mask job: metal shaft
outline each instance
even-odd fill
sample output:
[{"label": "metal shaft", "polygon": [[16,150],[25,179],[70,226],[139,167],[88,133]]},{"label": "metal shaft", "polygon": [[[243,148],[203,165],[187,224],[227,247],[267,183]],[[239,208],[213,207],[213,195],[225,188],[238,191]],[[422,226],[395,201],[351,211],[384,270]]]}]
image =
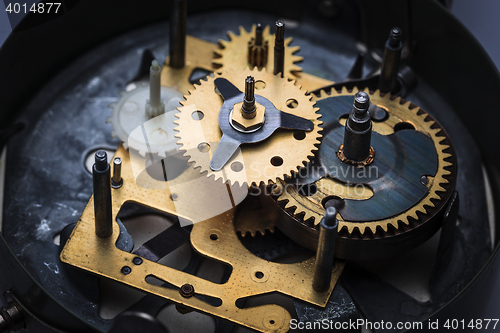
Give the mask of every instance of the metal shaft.
[{"label": "metal shaft", "polygon": [[161,69],[158,61],[155,58],[152,62],[150,69],[150,103],[152,107],[158,107],[161,102],[161,74],[160,76]]},{"label": "metal shaft", "polygon": [[386,43],[379,82],[379,89],[383,92],[393,92],[395,87],[398,70],[401,57],[402,47],[401,36],[402,34],[399,28],[396,27],[391,30],[390,35]]},{"label": "metal shaft", "polygon": [[95,225],[95,231],[97,236],[102,237],[107,237],[111,236],[113,230],[112,217],[111,187],[110,178],[110,167],[107,160],[107,156],[106,152],[102,150],[98,150],[95,154],[95,163],[93,166],[93,179],[94,201]]},{"label": "metal shaft", "polygon": [[358,92],[355,96],[353,106],[349,114],[349,117],[346,122],[344,136],[344,140],[343,155],[349,160],[359,162],[366,160],[370,154],[372,125],[368,109],[370,104],[369,97],[365,92]]},{"label": "metal shaft", "polygon": [[183,68],[185,64],[186,44],[186,25],[187,7],[186,0],[173,0],[172,5],[170,21],[170,44],[169,51],[170,61],[169,65],[173,68]]},{"label": "metal shaft", "polygon": [[255,81],[254,77],[250,76],[246,76],[248,77],[245,80],[245,95],[242,107],[242,114],[244,118],[251,119],[255,117],[256,108],[255,101],[254,90],[255,92]]},{"label": "metal shaft", "polygon": [[113,188],[118,188],[122,186],[123,182],[121,175],[121,169],[122,161],[120,157],[116,157],[113,161],[113,174],[111,183]]},{"label": "metal shaft", "polygon": [[277,20],[275,28],[275,35],[274,58],[274,75],[281,73],[281,77],[283,77],[284,71],[284,55],[285,57],[284,48],[284,31],[285,25],[283,20]]},{"label": "metal shaft", "polygon": [[263,37],[263,30],[262,25],[261,23],[257,23],[256,27],[255,44],[255,45],[260,46],[262,45]]},{"label": "metal shaft", "polygon": [[336,240],[338,229],[338,222],[336,218],[337,210],[333,207],[328,207],[325,211],[324,216],[319,225],[319,235],[313,279],[313,289],[319,292],[327,291],[330,286],[332,272],[334,265],[334,261]]}]

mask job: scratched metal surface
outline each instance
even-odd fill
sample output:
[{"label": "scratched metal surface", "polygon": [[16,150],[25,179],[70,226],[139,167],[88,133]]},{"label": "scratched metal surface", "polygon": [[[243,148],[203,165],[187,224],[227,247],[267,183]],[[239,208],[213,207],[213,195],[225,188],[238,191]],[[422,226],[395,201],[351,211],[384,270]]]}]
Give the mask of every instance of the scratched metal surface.
[{"label": "scratched metal surface", "polygon": [[339,160],[336,156],[336,152],[343,142],[344,136],[344,127],[339,122],[340,117],[350,112],[352,101],[352,96],[340,96],[321,100],[317,104],[321,111],[322,115],[326,115],[330,121],[326,124],[330,131],[325,133],[319,152],[319,158],[327,170],[329,176],[350,184],[364,184],[370,186],[374,194],[369,200],[345,200],[345,206],[339,210],[342,217],[350,221],[374,221],[394,216],[411,208],[428,192],[428,188],[420,182],[420,177],[424,175],[435,175],[437,170],[437,153],[431,138],[422,133],[412,130],[402,130],[389,135],[383,135],[373,132],[371,139],[371,144],[377,155],[372,164],[361,168],[356,168]]}]

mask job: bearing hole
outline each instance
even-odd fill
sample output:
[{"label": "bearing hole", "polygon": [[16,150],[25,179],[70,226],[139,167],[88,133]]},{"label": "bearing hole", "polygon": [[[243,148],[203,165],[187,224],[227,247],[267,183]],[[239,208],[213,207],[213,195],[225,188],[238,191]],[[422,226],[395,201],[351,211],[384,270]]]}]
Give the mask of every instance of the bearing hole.
[{"label": "bearing hole", "polygon": [[204,117],[204,113],[201,111],[197,110],[192,113],[192,119],[196,120],[198,121],[203,119]]},{"label": "bearing hole", "polygon": [[205,153],[206,153],[210,151],[210,146],[207,142],[203,142],[199,144],[198,147],[197,147],[200,152]]},{"label": "bearing hole", "polygon": [[409,122],[400,122],[394,126],[394,131],[397,132],[401,130],[416,130],[415,126]]},{"label": "bearing hole", "polygon": [[279,156],[273,156],[275,157],[271,158],[271,161],[270,161],[273,166],[277,167],[282,165],[283,163],[283,159]]},{"label": "bearing hole", "polygon": [[266,87],[266,83],[265,82],[261,80],[257,80],[255,83],[255,89],[260,90],[264,89]]},{"label": "bearing hole", "polygon": [[293,136],[295,139],[300,141],[301,140],[305,139],[306,135],[305,132],[301,131],[296,131],[298,132],[294,132]]},{"label": "bearing hole", "polygon": [[270,320],[269,323],[273,325],[275,324],[275,321],[274,320]]},{"label": "bearing hole", "polygon": [[265,276],[264,275],[262,272],[258,271],[255,273],[255,277],[259,279],[261,279]]},{"label": "bearing hole", "polygon": [[243,169],[243,164],[241,162],[237,161],[236,161],[232,163],[230,167],[232,171],[237,172],[241,172]]},{"label": "bearing hole", "polygon": [[214,241],[218,240],[218,235],[216,234],[211,234],[210,237],[210,239]]},{"label": "bearing hole", "polygon": [[338,210],[342,209],[345,205],[345,200],[337,196],[328,196],[322,200],[322,205],[325,209],[329,207],[334,207]]},{"label": "bearing hole", "polygon": [[301,185],[300,188],[299,186],[297,192],[303,196],[311,196],[315,194],[318,190],[317,186],[314,183],[312,184]]},{"label": "bearing hole", "polygon": [[292,108],[297,108],[298,106],[298,101],[295,99],[288,99],[286,102],[287,107]]}]

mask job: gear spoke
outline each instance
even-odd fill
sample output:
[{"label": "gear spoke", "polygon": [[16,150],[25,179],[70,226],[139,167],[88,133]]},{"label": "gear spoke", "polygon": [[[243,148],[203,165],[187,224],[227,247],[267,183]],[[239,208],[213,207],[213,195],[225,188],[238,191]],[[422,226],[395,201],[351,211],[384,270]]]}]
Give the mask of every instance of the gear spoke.
[{"label": "gear spoke", "polygon": [[280,116],[281,114],[281,119],[280,128],[283,128],[293,130],[300,130],[309,132],[313,130],[314,129],[314,125],[312,121],[281,111]]},{"label": "gear spoke", "polygon": [[223,135],[220,140],[210,162],[210,168],[214,171],[220,171],[232,157],[238,149],[240,145],[240,142],[234,139],[227,135]]},{"label": "gear spoke", "polygon": [[223,78],[218,78],[216,79],[215,79],[214,83],[219,93],[223,98],[226,101],[233,98],[238,96],[239,95],[243,95],[243,92],[241,91],[229,81],[227,79]]}]

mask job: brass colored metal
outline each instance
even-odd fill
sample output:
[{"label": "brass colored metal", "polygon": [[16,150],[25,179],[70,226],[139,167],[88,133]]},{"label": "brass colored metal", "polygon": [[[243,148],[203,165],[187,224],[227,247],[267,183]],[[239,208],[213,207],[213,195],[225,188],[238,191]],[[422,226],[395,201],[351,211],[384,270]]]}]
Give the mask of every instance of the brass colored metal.
[{"label": "brass colored metal", "polygon": [[[248,33],[242,26],[239,27],[240,35],[237,35],[230,31],[227,33],[230,41],[219,40],[219,44],[220,48],[213,50],[218,58],[213,59],[213,64],[218,67],[215,72],[239,71],[254,67],[249,61],[248,51],[249,49],[249,44],[256,33],[256,25],[254,24]],[[284,43],[285,49],[284,78],[293,79],[297,79],[297,74],[303,70],[294,63],[302,61],[302,57],[294,55],[301,47],[295,46],[289,46],[293,39],[290,37],[285,39]],[[262,34],[263,44],[267,45],[267,50],[274,50],[274,34],[270,34],[270,27],[266,26],[263,30]],[[274,52],[267,52],[266,62],[261,66],[256,65],[260,70],[263,66],[266,72],[272,73],[274,66]]]},{"label": "brass colored metal", "polygon": [[[292,131],[277,131],[269,138],[256,144],[248,144],[240,146],[240,152],[235,154],[230,162],[221,171],[213,171],[210,167],[210,159],[212,154],[221,138],[221,133],[218,121],[218,114],[223,102],[220,96],[215,92],[214,79],[209,77],[186,96],[186,101],[180,103],[184,106],[177,109],[181,112],[175,116],[180,119],[176,122],[179,126],[175,129],[180,132],[175,136],[179,138],[178,143],[182,145],[181,150],[185,151],[184,156],[190,156],[190,161],[195,162],[195,167],[201,166],[200,172],[207,171],[208,178],[214,175],[216,180],[222,178],[233,184],[238,183],[257,184],[275,182],[277,178],[282,178],[301,167],[311,158],[319,143],[319,133],[321,121],[310,95],[306,95],[305,91],[291,81],[264,71],[248,70],[237,72],[230,72],[220,75],[234,84],[240,91],[244,91],[244,78],[250,75],[256,79],[256,94],[264,97],[271,101],[277,109],[311,120],[314,124],[314,129],[310,132],[305,133],[305,138],[301,140],[295,138]],[[209,143],[212,148],[209,154],[201,152],[195,148],[205,142]],[[192,118],[193,112],[202,112],[204,116],[200,121]],[[298,103],[297,107],[287,106],[287,101],[291,98],[295,99]],[[230,166],[236,163],[242,164],[243,168],[234,169]],[[259,82],[265,84],[264,89],[258,89]],[[276,164],[277,159],[282,163]]]},{"label": "brass colored metal", "polygon": [[168,66],[169,62],[169,57],[165,60],[165,64],[162,68],[161,73],[161,86],[174,87],[181,93],[185,94],[192,88],[192,84],[188,81],[192,73],[197,67],[209,71],[214,71],[211,61],[213,53],[214,44],[188,35],[186,37],[186,51],[184,67],[179,68],[175,68]]},{"label": "brass colored metal", "polygon": [[[450,147],[442,142],[445,137],[439,134],[441,128],[433,126],[436,122],[432,120],[426,120],[427,114],[411,104],[410,102],[402,101],[400,97],[392,97],[388,94],[382,95],[378,90],[372,94],[368,89],[364,91],[369,94],[371,102],[388,111],[389,117],[385,122],[373,122],[373,131],[386,135],[394,133],[394,125],[404,121],[412,124],[416,130],[426,134],[433,140],[438,156],[438,169],[435,177],[428,177],[430,180],[428,184],[429,192],[417,203],[410,209],[398,215],[382,220],[367,222],[353,222],[345,221],[338,213],[339,231],[344,228],[351,234],[357,227],[362,235],[368,230],[375,233],[378,226],[386,232],[390,224],[398,230],[398,220],[408,225],[410,223],[409,218],[419,220],[418,212],[425,215],[430,208],[436,207],[441,198],[438,192],[443,193],[447,190],[441,185],[450,182],[444,177],[452,173],[444,168],[453,165],[444,159],[452,156],[444,151]],[[317,226],[324,214],[324,209],[320,200],[302,196],[294,186],[286,186],[284,182],[280,180],[280,186],[284,189],[277,201],[285,203],[285,208],[297,207],[293,215],[305,221],[312,218]],[[352,96],[359,90],[355,88],[350,92],[344,87],[340,93],[333,89],[329,92],[321,91],[321,95],[316,100],[337,96]],[[357,191],[363,195],[357,197],[356,192],[339,192],[333,191],[332,195],[345,199],[356,199],[361,200],[366,199],[366,191]],[[321,189],[325,178],[316,182],[316,186]],[[347,197],[346,193],[355,194]]]},{"label": "brass colored metal", "polygon": [[262,37],[263,32],[262,27],[259,23],[256,27],[255,36],[256,37],[252,37],[248,43],[248,62],[251,68],[256,67],[260,69],[265,66],[266,66],[267,62],[268,49],[268,40],[264,41]]},{"label": "brass colored metal", "polygon": [[366,166],[372,163],[374,159],[375,155],[375,151],[374,151],[373,147],[370,147],[369,156],[364,160],[360,161],[356,161],[350,160],[346,158],[343,151],[344,150],[344,146],[343,144],[339,147],[339,151],[337,153],[338,158],[343,162],[351,164],[357,166]]},{"label": "brass colored metal", "polygon": [[[218,284],[145,259],[140,266],[131,264],[137,255],[119,250],[115,245],[119,234],[119,225],[113,222],[114,233],[108,238],[96,237],[94,230],[94,221],[93,198],[91,198],[80,219],[60,255],[61,261],[94,274],[120,282],[135,288],[166,299],[191,309],[219,317],[236,324],[245,326],[260,332],[288,332],[291,318],[287,310],[278,305],[270,304],[249,308],[240,309],[234,303],[239,299],[276,292],[296,298],[320,307],[325,307],[344,265],[340,260],[332,273],[332,284],[326,292],[315,292],[311,286],[315,259],[311,258],[302,262],[293,264],[282,264],[266,261],[250,253],[239,241],[233,223],[235,208],[231,209],[212,218],[194,224],[191,234],[191,246],[200,254],[232,266],[232,273],[227,282],[223,284]],[[177,200],[174,204],[171,191],[166,183],[152,178],[146,173],[141,174],[142,179],[140,187],[136,182],[129,153],[121,145],[114,156],[122,158],[122,176],[124,182],[122,187],[114,190],[112,201],[113,221],[115,220],[124,202],[135,202],[175,216]],[[178,217],[192,220],[191,215],[206,208],[207,203],[199,199],[204,196],[219,197],[210,188],[219,183],[204,177],[204,191],[194,190],[182,192],[178,199],[183,197],[191,203],[192,211]],[[169,283],[179,288],[191,284],[195,294],[219,298],[223,303],[219,306],[213,306],[195,297],[185,297],[175,290],[158,286],[145,281],[149,275]],[[189,176],[179,175],[180,182],[192,179],[191,171],[186,171]],[[131,267],[131,272],[125,275],[120,272],[123,266]],[[151,188],[145,188],[144,184],[149,184]]]},{"label": "brass colored metal", "polygon": [[256,110],[253,114],[255,116],[252,118],[245,118],[245,113],[241,109],[244,102],[241,102],[234,105],[232,115],[232,121],[241,128],[248,131],[253,130],[262,126],[264,122],[265,108],[264,106],[255,102]]},{"label": "brass colored metal", "polygon": [[254,237],[259,234],[264,235],[268,232],[273,234],[275,230],[275,222],[271,213],[270,215],[268,210],[262,206],[260,199],[254,192],[253,195],[249,195],[242,204],[240,204],[235,215],[234,224],[236,232],[240,234],[243,237],[249,236]]}]

